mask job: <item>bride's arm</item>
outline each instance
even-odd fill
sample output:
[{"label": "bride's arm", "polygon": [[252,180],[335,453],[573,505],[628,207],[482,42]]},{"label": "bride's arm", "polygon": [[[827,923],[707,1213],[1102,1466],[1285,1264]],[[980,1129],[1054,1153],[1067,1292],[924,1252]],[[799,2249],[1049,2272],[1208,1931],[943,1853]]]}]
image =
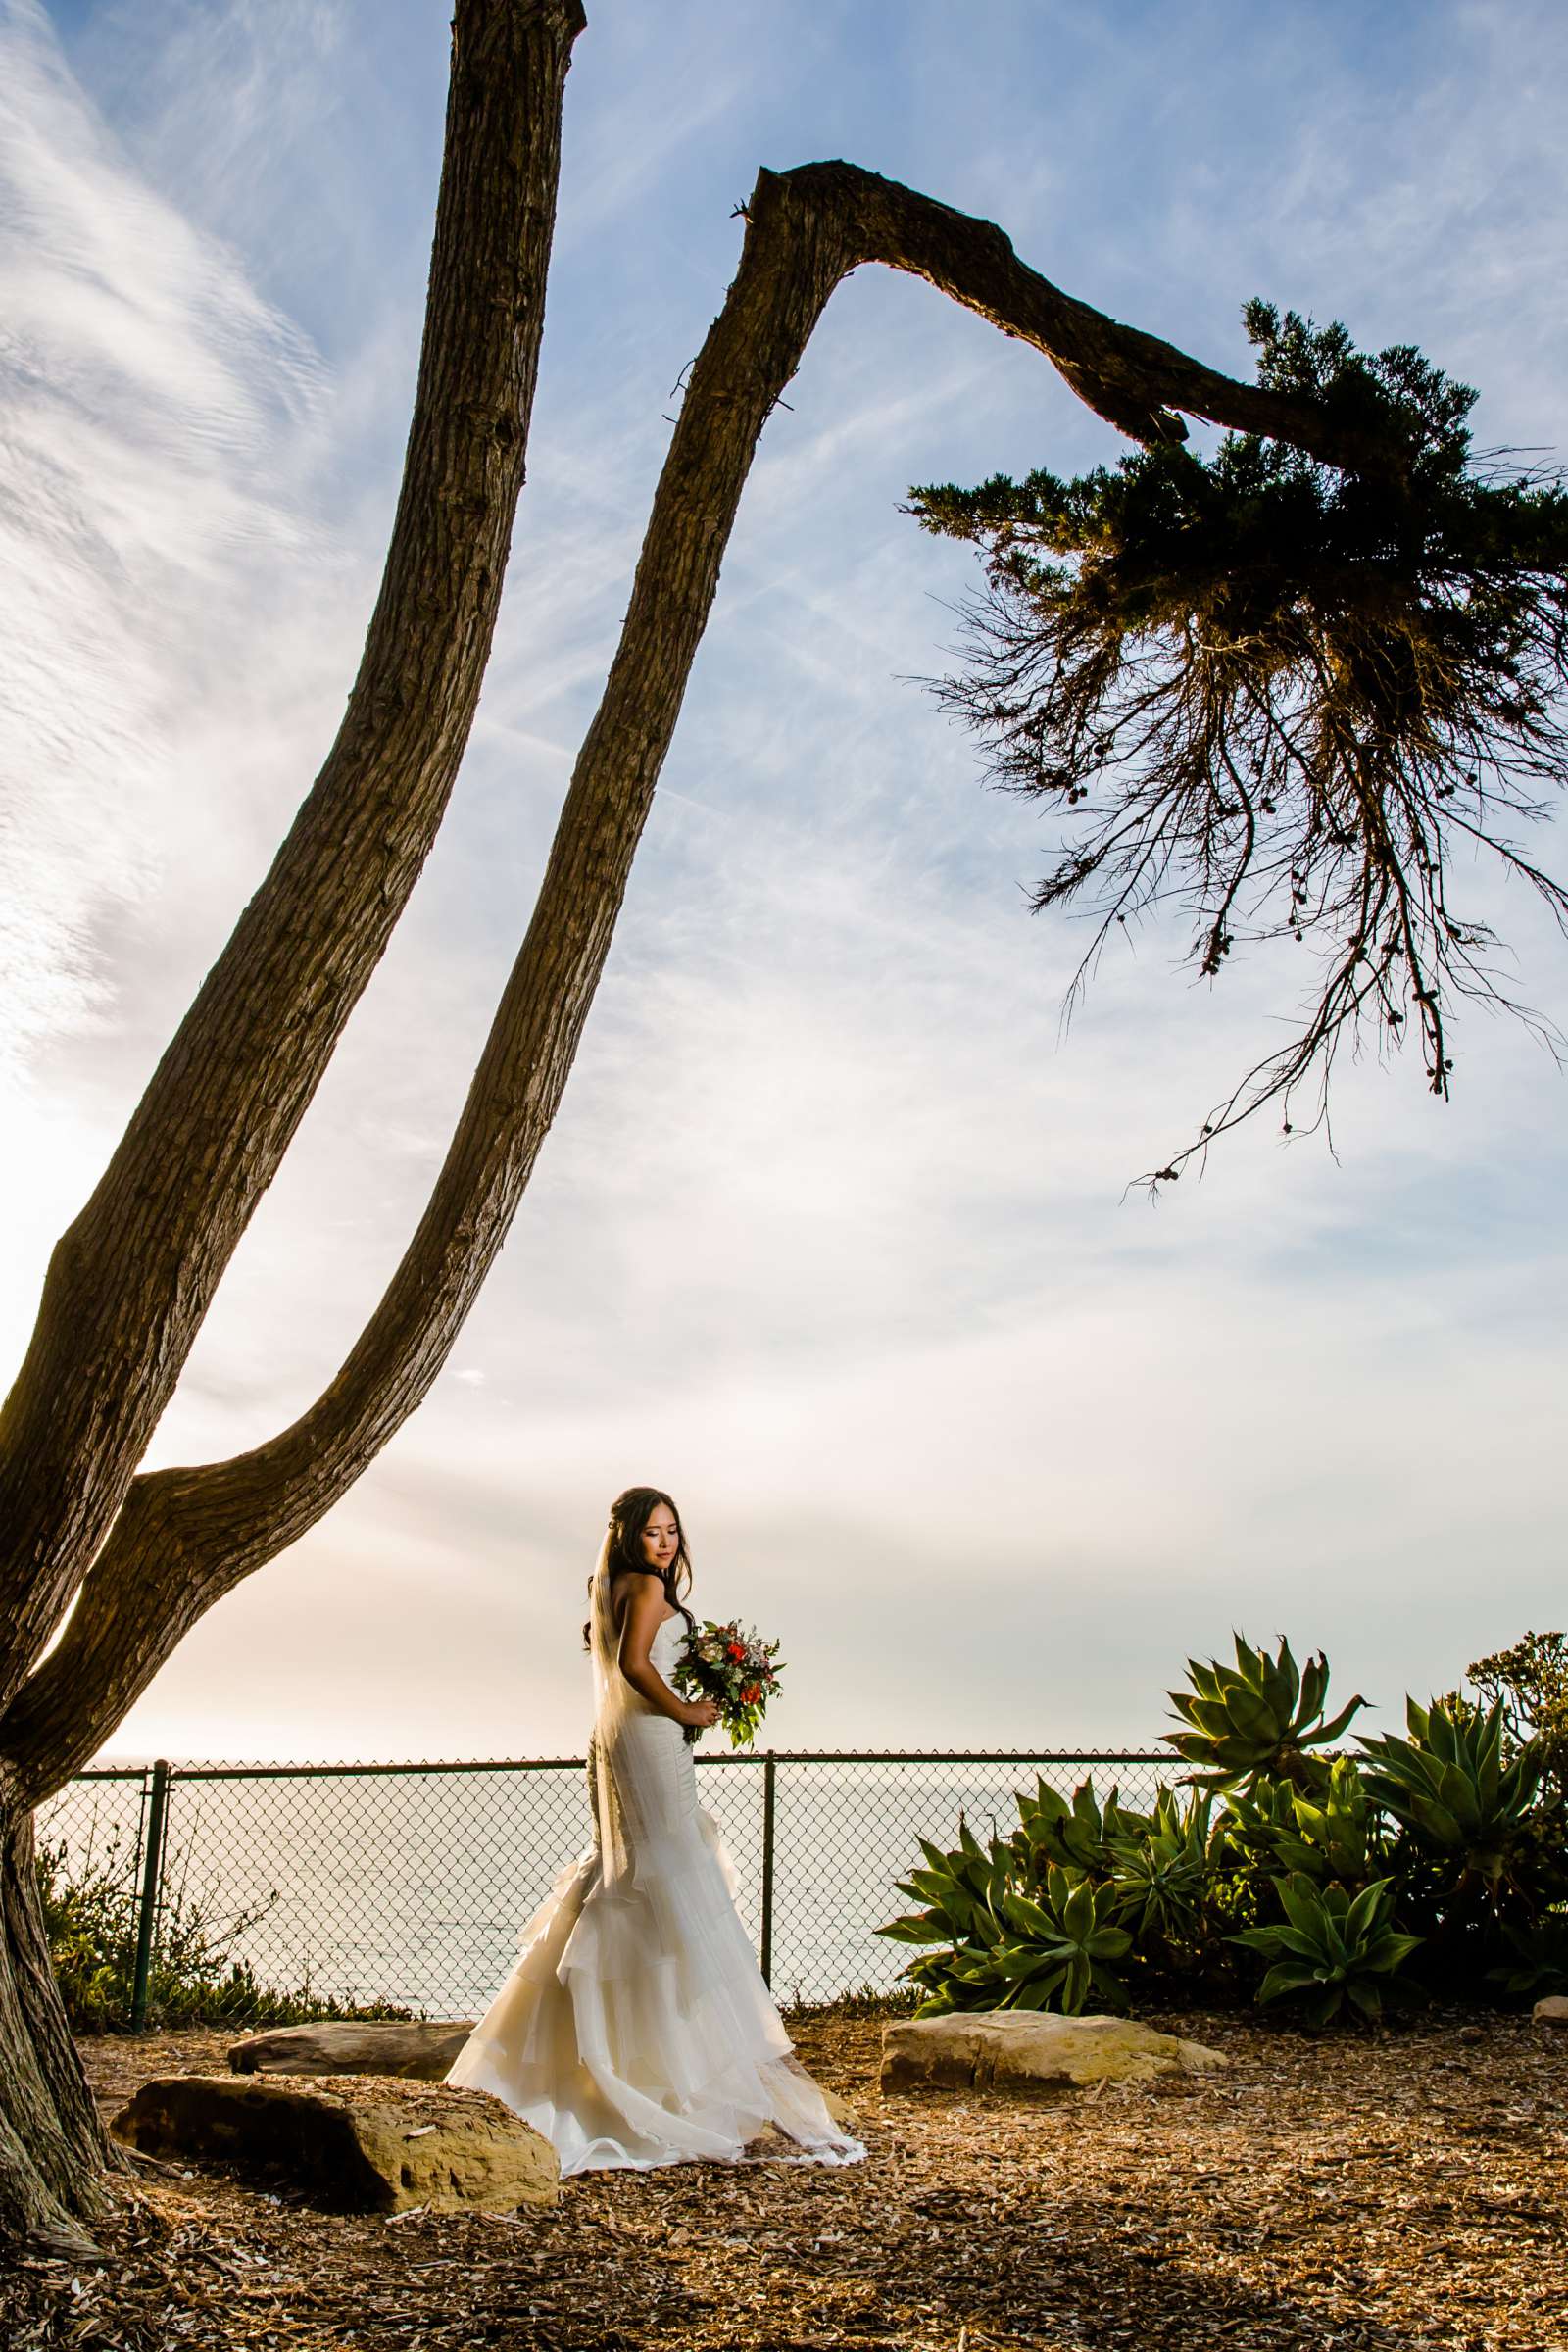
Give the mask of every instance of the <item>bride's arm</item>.
[{"label": "bride's arm", "polygon": [[652,1571],[631,1573],[627,1578],[628,1589],[619,1638],[618,1666],[626,1681],[656,1709],[683,1725],[706,1727],[716,1719],[716,1710],[710,1701],[689,1702],[681,1698],[652,1664],[649,1653],[654,1636],[665,1615],[663,1581]]}]

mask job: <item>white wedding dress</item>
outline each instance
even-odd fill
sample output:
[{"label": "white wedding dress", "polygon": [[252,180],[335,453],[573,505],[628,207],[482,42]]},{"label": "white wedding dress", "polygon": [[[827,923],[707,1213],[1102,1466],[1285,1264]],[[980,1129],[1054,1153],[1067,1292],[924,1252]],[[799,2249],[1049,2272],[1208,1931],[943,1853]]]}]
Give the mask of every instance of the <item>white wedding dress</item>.
[{"label": "white wedding dress", "polygon": [[[697,1802],[694,1750],[679,1724],[651,1706],[620,1675],[603,1552],[593,1591],[592,1645],[597,1705],[588,1771],[595,1817],[594,1842],[562,1872],[520,1936],[519,1956],[445,2080],[494,2093],[553,2143],[564,2177],[596,2169],[648,2169],[690,2160],[853,2163],[864,2157],[864,2145],[835,2127],[819,2088],[796,2058],[736,1906],[734,1870],[712,1816]],[[650,1646],[651,1662],[668,1680],[687,1629],[683,1615],[662,1622]]]}]

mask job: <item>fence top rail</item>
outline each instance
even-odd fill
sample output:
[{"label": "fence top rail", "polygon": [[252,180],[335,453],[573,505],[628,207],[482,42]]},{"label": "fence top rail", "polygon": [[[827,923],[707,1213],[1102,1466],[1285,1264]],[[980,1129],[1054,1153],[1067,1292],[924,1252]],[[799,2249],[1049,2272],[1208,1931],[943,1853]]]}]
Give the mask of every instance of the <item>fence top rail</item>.
[{"label": "fence top rail", "polygon": [[[710,1767],[737,1764],[897,1764],[943,1763],[1021,1765],[1177,1765],[1182,1759],[1161,1749],[896,1750],[779,1750],[752,1748],[696,1757],[696,1764]],[[585,1770],[585,1757],[565,1757],[327,1763],[173,1763],[160,1759],[164,1772],[182,1781],[431,1775],[575,1770]],[[76,1780],[143,1780],[154,1765],[88,1767],[73,1777]]]}]

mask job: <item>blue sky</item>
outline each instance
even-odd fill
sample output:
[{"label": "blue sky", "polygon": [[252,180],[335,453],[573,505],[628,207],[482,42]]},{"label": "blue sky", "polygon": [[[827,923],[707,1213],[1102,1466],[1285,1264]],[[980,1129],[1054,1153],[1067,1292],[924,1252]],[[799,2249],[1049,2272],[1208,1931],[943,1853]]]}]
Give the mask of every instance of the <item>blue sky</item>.
[{"label": "blue sky", "polygon": [[[1146,931],[1110,963],[1064,1042],[1056,1018],[1078,937],[1024,908],[1051,838],[1030,808],[983,790],[974,753],[914,681],[941,668],[971,567],[897,512],[911,482],[1108,460],[1119,445],[1039,361],[913,281],[864,270],[840,290],[762,443],[588,1038],[505,1255],[432,1397],[335,1514],[204,1619],[110,1744],[120,1754],[333,1757],[572,1752],[588,1695],[574,1628],[606,1503],[634,1478],[669,1486],[695,1539],[700,1609],[751,1618],[786,1643],[776,1742],[956,1746],[1148,1740],[1184,1656],[1284,1632],[1392,1712],[1528,1627],[1562,1622],[1559,1478],[1568,1086],[1528,1038],[1475,1017],[1460,1030],[1454,1102],[1433,1105],[1413,1065],[1348,1069],[1336,1117],[1341,1158],[1258,1124],[1152,1210],[1124,1185],[1171,1149],[1290,1014],[1298,979],[1283,955],[1195,988],[1177,935]],[[723,297],[755,171],[840,153],[1004,223],[1022,255],[1079,295],[1239,370],[1249,294],[1344,318],[1364,345],[1406,339],[1483,389],[1477,438],[1562,454],[1565,19],[1551,7],[701,6],[594,9],[568,80],[563,190],[528,477],[481,714],[447,826],[397,939],[224,1285],[152,1459],[203,1459],[269,1436],[331,1377],[417,1217],[528,908],[572,754],[598,695],[667,435],[672,387]],[[20,1354],[50,1243],[76,1206],[331,739],[372,601],[407,429],[444,111],[446,11],[300,0],[58,6],[0,0],[0,442],[9,843],[6,1218],[0,1346]],[[1478,876],[1475,901],[1517,945],[1524,994],[1568,1018],[1568,956],[1530,906]]]}]

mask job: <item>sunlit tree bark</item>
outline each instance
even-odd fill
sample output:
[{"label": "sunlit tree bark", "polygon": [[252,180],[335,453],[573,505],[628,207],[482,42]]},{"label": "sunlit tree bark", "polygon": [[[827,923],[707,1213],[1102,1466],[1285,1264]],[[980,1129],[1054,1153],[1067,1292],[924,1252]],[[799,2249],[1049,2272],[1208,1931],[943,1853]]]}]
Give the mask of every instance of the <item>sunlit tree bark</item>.
[{"label": "sunlit tree bark", "polygon": [[536,906],[430,1201],[386,1293],[337,1375],[297,1423],[233,1461],[136,1475],[218,1282],[295,1128],[421,867],[464,749],[490,641],[522,468],[556,190],[562,88],[579,17],[564,0],[458,0],[445,159],[418,393],[385,582],[340,737],[281,852],[169,1049],[99,1188],[53,1253],[35,1339],[0,1423],[0,1798],[5,1934],[0,1972],[0,2229],[65,2239],[101,2210],[107,2154],[49,1977],[32,1887],[28,1813],[98,1748],[188,1630],[221,1594],[299,1537],[343,1495],[431,1386],[505,1237],[564,1090],[602,969],[759,436],[836,284],[867,261],[910,271],[1042,352],[1091,408],[1145,441],[1181,436],[1180,412],[1292,440],[1334,463],[1355,460],[1315,410],[1242,384],[1065,295],[1017,259],[1003,231],[842,162],[759,176],[735,282],[693,368],[659,487],[607,691],[578,757]]},{"label": "sunlit tree bark", "polygon": [[[379,598],[338,736],[277,857],[168,1049],[100,1184],[53,1251],[34,1337],[0,1418],[0,1704],[21,1691],[112,1527],[225,1266],[276,1168],[416,881],[440,822],[467,737],[494,628],[524,461],[556,206],[564,83],[583,14],[576,0],[456,0],[445,148],[417,386],[401,493]],[[24,1733],[0,1740],[0,2231],[71,2249],[103,2203],[102,2167],[113,2159],[77,2063],[48,1965],[34,1881],[30,1808],[42,1784]]]}]

